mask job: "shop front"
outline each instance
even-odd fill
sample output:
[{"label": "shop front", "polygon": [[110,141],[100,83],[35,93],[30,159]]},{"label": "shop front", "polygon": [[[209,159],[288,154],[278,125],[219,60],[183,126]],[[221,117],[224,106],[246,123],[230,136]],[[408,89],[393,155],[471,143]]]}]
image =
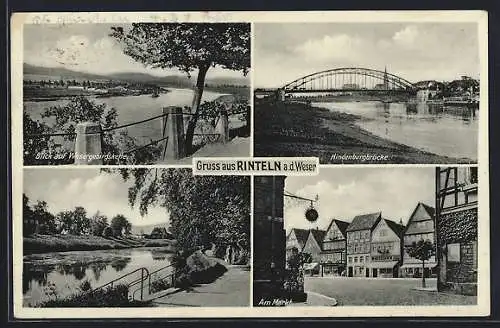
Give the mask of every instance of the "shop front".
[{"label": "shop front", "polygon": [[371,273],[371,277],[376,278],[397,278],[398,276],[398,261],[381,261],[379,262],[371,262],[370,267]]},{"label": "shop front", "polygon": [[424,264],[426,265],[422,269],[422,263],[406,263],[401,266],[401,276],[404,278],[421,278],[423,272],[425,278],[437,278],[437,262],[429,262]]}]

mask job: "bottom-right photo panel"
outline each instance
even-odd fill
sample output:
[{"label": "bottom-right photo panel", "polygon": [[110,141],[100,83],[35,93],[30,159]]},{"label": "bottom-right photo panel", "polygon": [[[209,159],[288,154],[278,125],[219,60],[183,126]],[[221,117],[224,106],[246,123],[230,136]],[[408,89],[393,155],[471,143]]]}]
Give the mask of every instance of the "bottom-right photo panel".
[{"label": "bottom-right photo panel", "polygon": [[254,176],[253,285],[253,306],[387,306],[478,305],[478,173],[476,165],[454,167],[412,167],[371,168],[321,167],[318,176]]}]

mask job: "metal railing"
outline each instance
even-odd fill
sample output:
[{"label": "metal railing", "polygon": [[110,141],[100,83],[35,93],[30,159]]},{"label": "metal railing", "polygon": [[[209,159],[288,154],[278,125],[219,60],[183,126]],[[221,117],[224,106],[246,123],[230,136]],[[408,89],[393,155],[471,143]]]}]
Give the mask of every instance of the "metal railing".
[{"label": "metal railing", "polygon": [[[112,288],[119,281],[125,278],[130,276],[135,273],[140,271],[141,273],[141,277],[130,282],[126,284],[128,288],[137,284],[141,284],[141,291],[143,290],[144,284],[145,281],[149,279],[150,275],[149,271],[144,266],[133,271],[119,277],[105,284],[91,290],[87,293],[91,294],[99,290],[103,289],[107,287]],[[143,298],[143,293],[142,291],[141,293],[141,301]]]},{"label": "metal railing", "polygon": [[[170,264],[166,266],[158,269],[150,273],[147,278],[148,282],[147,286],[143,285],[143,284],[138,288],[131,292],[132,299],[134,300],[136,299],[136,295],[139,291],[141,296],[140,299],[143,300],[144,295],[146,292],[149,296],[152,292],[152,287],[154,283],[159,281],[166,280],[170,277],[170,287],[175,287],[175,271],[173,266],[174,265]],[[140,282],[130,283],[129,288],[138,284]],[[165,272],[167,269],[171,269],[169,271]],[[147,291],[144,290],[145,287],[147,287]]]},{"label": "metal railing", "polygon": [[[169,138],[166,134],[167,130],[167,121],[169,113],[164,113],[146,119],[121,125],[99,130],[99,132],[101,139],[100,143],[102,144],[104,135],[111,132],[151,121],[158,119],[163,119],[162,137],[156,140],[151,140],[149,143],[129,149],[123,152],[122,155],[127,155],[156,144],[165,141],[165,145],[162,154],[163,159],[165,159],[166,150]],[[74,132],[57,132],[59,133],[33,134],[25,134],[24,138],[29,139],[59,137],[76,137],[78,141],[78,133]],[[250,107],[247,107],[247,109],[242,111],[221,111],[217,117],[213,128],[216,129],[220,119],[224,116],[226,117],[225,123],[227,126],[227,117],[229,116],[250,113]],[[194,133],[194,136],[217,136],[216,140],[211,140],[212,142],[216,141],[222,137],[224,142],[227,141],[228,136],[224,136],[220,131],[212,131],[200,133]],[[210,117],[209,115],[189,113],[183,112],[182,115],[191,116],[197,115],[198,118],[205,119]]]}]

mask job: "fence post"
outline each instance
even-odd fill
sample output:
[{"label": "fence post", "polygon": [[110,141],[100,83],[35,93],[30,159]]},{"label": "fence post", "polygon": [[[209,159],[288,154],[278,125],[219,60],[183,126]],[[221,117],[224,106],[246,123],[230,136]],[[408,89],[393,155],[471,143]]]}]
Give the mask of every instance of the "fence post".
[{"label": "fence post", "polygon": [[94,155],[101,155],[102,149],[102,142],[101,127],[99,123],[87,122],[78,123],[76,127],[75,156],[75,164],[80,165],[98,165],[103,164],[102,157],[98,157]]},{"label": "fence post", "polygon": [[181,107],[167,107],[163,109],[163,113],[168,114],[166,127],[168,135],[166,154],[166,159],[180,159],[185,157],[185,147],[184,126],[183,115]]},{"label": "fence post", "polygon": [[227,111],[223,110],[220,112],[220,116],[215,130],[219,135],[219,141],[223,143],[225,143],[230,140],[229,139],[229,128],[228,115]]}]

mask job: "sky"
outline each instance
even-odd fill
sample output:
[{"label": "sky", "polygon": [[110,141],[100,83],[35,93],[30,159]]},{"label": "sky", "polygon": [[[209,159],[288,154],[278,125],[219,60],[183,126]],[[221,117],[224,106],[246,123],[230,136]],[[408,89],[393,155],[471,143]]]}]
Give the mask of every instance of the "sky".
[{"label": "sky", "polygon": [[285,190],[295,195],[311,199],[318,195],[318,202],[314,205],[320,215],[316,223],[311,223],[305,219],[304,214],[310,203],[285,197],[284,220],[287,232],[292,228],[308,229],[313,228],[326,229],[332,218],[339,219],[350,223],[356,215],[372,213],[381,211],[384,218],[397,222],[401,220],[405,225],[419,201],[434,207],[435,187],[434,168],[343,168],[321,168],[317,176],[300,177],[290,176],[285,179]]},{"label": "sky", "polygon": [[[135,61],[130,57],[124,54],[121,47],[116,40],[109,36],[112,27],[118,24],[75,24],[61,25],[57,24],[33,25],[24,25],[24,63],[45,67],[61,67],[76,71],[98,74],[108,74],[129,72],[140,73],[146,73],[157,76],[176,75],[185,75],[185,73],[174,69],[153,69],[144,67],[141,63]],[[215,67],[207,72],[207,78],[222,77],[243,77],[243,73]],[[196,77],[196,70],[191,74]],[[120,26],[127,27],[125,23]]]},{"label": "sky", "polygon": [[24,169],[24,192],[33,204],[38,200],[45,200],[48,205],[48,211],[54,214],[64,210],[72,210],[77,206],[82,206],[86,209],[89,217],[99,211],[110,219],[117,214],[122,214],[129,219],[133,226],[150,225],[154,224],[167,223],[169,216],[165,209],[157,207],[148,209],[148,215],[141,218],[137,205],[132,209],[128,202],[128,190],[129,182],[125,183],[119,174],[100,173],[99,169],[67,169],[63,168],[51,169]]},{"label": "sky", "polygon": [[387,67],[387,71],[413,82],[424,80],[450,80],[459,79],[463,74],[479,79],[479,54],[477,23],[316,23],[284,24],[262,23],[254,25],[254,87],[279,87],[300,77],[327,69],[346,67],[359,67],[383,70]]}]

